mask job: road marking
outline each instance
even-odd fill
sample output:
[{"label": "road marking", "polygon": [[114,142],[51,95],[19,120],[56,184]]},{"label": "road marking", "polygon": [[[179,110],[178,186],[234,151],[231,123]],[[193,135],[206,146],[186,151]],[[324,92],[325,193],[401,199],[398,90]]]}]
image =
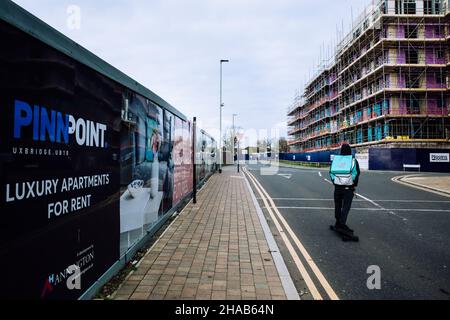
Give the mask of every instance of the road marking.
[{"label": "road marking", "polygon": [[358,193],[355,193],[357,196],[367,201],[375,206],[380,209],[383,209],[380,211],[385,211],[392,215],[397,217],[403,220],[404,221],[409,221],[406,218],[399,215],[393,211],[385,208],[380,205],[374,201]]},{"label": "road marking", "polygon": [[[355,195],[365,200],[381,210],[379,211],[383,211],[388,213],[394,216],[403,220],[403,221],[407,221],[409,220],[405,218],[392,211],[392,209],[387,209],[383,207],[374,201],[360,194],[355,192]],[[330,180],[326,179],[323,179],[327,182],[331,184],[333,184]]]},{"label": "road marking", "polygon": [[[266,207],[268,207],[266,199],[271,203],[273,210],[276,214],[281,223],[285,228],[289,234],[307,262],[309,266],[315,275],[325,291],[331,300],[339,300],[337,295],[316,264],[309,254],[306,249],[291,228],[278,209],[268,193],[265,190],[256,178],[251,173],[247,172],[250,177],[254,183],[258,185],[262,193],[262,195],[260,192],[261,198],[267,198],[262,200],[265,202]],[[272,219],[276,219],[274,216]]]},{"label": "road marking", "polygon": [[288,300],[301,300],[288,269],[273,235],[271,231],[265,216],[247,177],[246,177],[244,173],[244,179],[247,187],[250,193],[251,197],[256,209],[257,214],[271,253],[273,259],[276,267]]},{"label": "road marking", "polygon": [[[298,269],[310,292],[315,300],[323,300],[323,299],[314,283],[306,270],[305,266],[304,266],[287,236],[271,209],[267,209],[271,218],[280,234]],[[250,179],[263,201],[265,206],[269,208],[269,205],[261,190],[255,182],[255,180],[252,174],[244,168],[244,171]]]},{"label": "road marking", "polygon": [[322,173],[320,172],[318,172],[319,176],[322,177]]},{"label": "road marking", "polygon": [[[450,201],[443,201],[423,200],[375,200],[373,201],[380,202],[388,202],[407,203],[450,203]],[[334,203],[334,199],[324,199],[304,198],[272,198],[272,200],[279,201],[333,201]],[[361,200],[355,199],[354,202],[366,202],[366,200]],[[257,198],[258,200],[262,200],[261,198]]]},{"label": "road marking", "polygon": [[291,179],[292,178],[292,174],[279,174],[277,175],[283,177],[287,179]]},{"label": "road marking", "polygon": [[[363,211],[393,211],[414,212],[450,212],[450,210],[442,209],[394,209],[372,208],[352,208],[352,210]],[[277,206],[278,209],[288,209],[309,210],[330,210],[334,211],[336,209],[333,207],[306,207],[284,206]]]}]

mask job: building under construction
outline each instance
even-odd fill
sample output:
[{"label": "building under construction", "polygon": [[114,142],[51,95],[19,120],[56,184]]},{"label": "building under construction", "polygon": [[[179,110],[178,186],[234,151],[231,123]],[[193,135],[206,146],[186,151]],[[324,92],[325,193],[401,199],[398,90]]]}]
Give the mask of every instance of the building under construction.
[{"label": "building under construction", "polygon": [[291,151],[301,153],[314,152],[337,149],[343,142],[348,142],[361,153],[367,153],[370,148],[427,148],[444,149],[450,147],[450,103],[449,94],[450,82],[449,78],[450,56],[450,11],[449,0],[375,0],[353,24],[352,31],[340,39],[330,60],[325,63],[305,87],[303,93],[297,96],[293,105],[288,112],[288,121]]}]

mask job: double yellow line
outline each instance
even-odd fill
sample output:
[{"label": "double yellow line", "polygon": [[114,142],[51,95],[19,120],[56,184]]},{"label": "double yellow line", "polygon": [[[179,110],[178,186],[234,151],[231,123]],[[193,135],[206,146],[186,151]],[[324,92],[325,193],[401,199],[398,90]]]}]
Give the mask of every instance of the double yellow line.
[{"label": "double yellow line", "polygon": [[331,300],[340,300],[313,260],[303,245],[279,211],[272,199],[259,182],[245,167],[243,171],[250,180],[259,194],[270,216],[282,238],[296,265],[308,288],[315,300],[323,300],[323,298],[312,279],[297,253],[297,252],[285,231],[286,230],[303,257],[326,293]]}]

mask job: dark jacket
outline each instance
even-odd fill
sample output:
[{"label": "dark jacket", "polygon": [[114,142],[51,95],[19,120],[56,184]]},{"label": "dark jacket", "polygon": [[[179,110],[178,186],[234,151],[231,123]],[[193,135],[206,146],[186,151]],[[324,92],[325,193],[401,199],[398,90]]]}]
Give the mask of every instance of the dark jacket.
[{"label": "dark jacket", "polygon": [[354,186],[353,186],[354,188],[358,187],[360,175],[361,175],[361,172],[358,160],[355,159],[356,164],[357,176],[354,182]]}]

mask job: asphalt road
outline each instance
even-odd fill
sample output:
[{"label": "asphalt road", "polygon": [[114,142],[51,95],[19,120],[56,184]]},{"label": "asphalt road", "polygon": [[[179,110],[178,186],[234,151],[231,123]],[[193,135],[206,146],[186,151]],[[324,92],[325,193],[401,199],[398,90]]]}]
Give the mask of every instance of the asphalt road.
[{"label": "asphalt road", "polygon": [[[270,196],[283,216],[340,299],[450,299],[450,198],[419,190],[395,183],[391,179],[404,173],[380,172],[363,172],[357,192],[364,197],[355,199],[348,223],[362,240],[358,243],[343,242],[328,228],[334,221],[333,186],[324,179],[329,179],[328,170],[287,168],[281,167],[276,175],[261,175],[261,165],[251,165],[246,168],[253,174]],[[301,276],[283,244],[280,235],[275,235],[299,291],[303,290]],[[367,272],[368,267],[373,265],[381,267],[381,290],[368,290],[367,281],[370,276]],[[307,269],[317,287],[324,292],[311,269]],[[268,212],[256,191],[255,193],[267,217]],[[305,294],[306,300],[312,296]]]}]

